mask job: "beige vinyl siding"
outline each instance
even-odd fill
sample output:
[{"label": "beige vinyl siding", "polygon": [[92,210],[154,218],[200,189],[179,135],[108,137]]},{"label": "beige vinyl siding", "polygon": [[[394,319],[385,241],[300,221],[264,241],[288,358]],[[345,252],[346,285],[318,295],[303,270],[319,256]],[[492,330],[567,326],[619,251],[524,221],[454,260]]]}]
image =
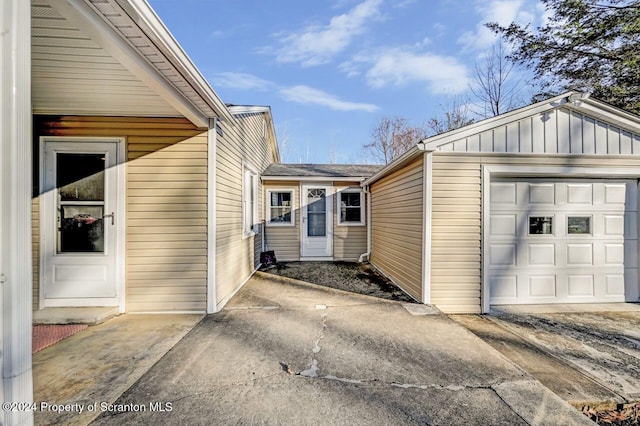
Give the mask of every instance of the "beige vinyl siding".
[{"label": "beige vinyl siding", "polygon": [[432,184],[432,195],[431,272],[431,302],[447,313],[461,312],[468,313],[480,313],[481,223],[481,174],[479,161],[465,162],[462,156],[455,158],[433,153]]},{"label": "beige vinyl siding", "polygon": [[333,254],[334,260],[345,261],[357,261],[361,255],[367,251],[366,202],[366,198],[364,198],[364,204],[362,208],[364,211],[364,223],[361,225],[342,225],[338,224],[340,212],[338,191],[348,187],[360,189],[359,185],[355,183],[334,182],[336,189],[334,205],[333,209],[334,213],[333,222]]},{"label": "beige vinyl siding", "polygon": [[[276,160],[275,155],[268,140],[268,135],[263,135],[263,123],[267,116],[262,113],[249,113],[236,116],[237,120],[234,126],[225,121],[219,122],[223,133],[217,135],[216,212],[216,301],[219,303],[229,297],[253,272],[257,263],[257,257],[261,251],[260,238],[243,236],[242,194],[243,188],[243,168],[245,164],[255,170],[259,175],[268,165]],[[264,218],[264,192],[259,182],[258,193],[258,218]]]},{"label": "beige vinyl siding", "polygon": [[187,119],[173,118],[89,117],[37,117],[34,136],[100,136],[125,137],[127,142],[126,195],[126,311],[131,312],[156,311],[205,311],[207,301],[207,130],[194,127]]},{"label": "beige vinyl siding", "polygon": [[529,167],[544,166],[583,167],[596,171],[602,167],[629,168],[630,172],[637,169],[637,160],[629,157],[601,156],[578,157],[539,155],[511,155],[501,154],[483,155],[463,153],[433,153],[432,189],[433,193],[431,294],[431,302],[447,313],[480,313],[481,271],[481,169],[483,165],[503,165]]},{"label": "beige vinyl siding", "polygon": [[[278,261],[298,261],[300,258],[300,189],[299,182],[295,181],[288,182],[278,181],[266,181],[264,185],[265,196],[268,190],[289,190],[293,191],[293,200],[294,222],[294,226],[287,226],[277,225],[273,226],[267,225],[266,230],[266,242],[269,249],[274,251]],[[268,208],[266,198],[264,208]]]},{"label": "beige vinyl siding", "polygon": [[418,300],[422,300],[423,238],[424,220],[423,216],[424,204],[423,157],[421,156],[401,169],[386,176],[372,185],[370,189],[372,200],[372,242],[371,263],[409,294]]}]

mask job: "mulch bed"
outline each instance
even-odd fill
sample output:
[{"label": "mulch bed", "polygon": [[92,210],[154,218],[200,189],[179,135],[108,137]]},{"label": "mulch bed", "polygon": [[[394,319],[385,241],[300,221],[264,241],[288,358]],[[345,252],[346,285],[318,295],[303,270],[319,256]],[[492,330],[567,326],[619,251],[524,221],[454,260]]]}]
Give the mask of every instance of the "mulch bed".
[{"label": "mulch bed", "polygon": [[597,424],[602,425],[628,426],[633,425],[640,425],[640,405],[639,401],[634,403],[626,404],[618,404],[616,408],[611,410],[600,410],[587,406],[583,407],[581,411],[593,421]]},{"label": "mulch bed", "polygon": [[368,263],[346,262],[311,261],[309,262],[280,262],[260,269],[265,272],[346,291],[392,300],[407,302],[416,302]]},{"label": "mulch bed", "polygon": [[71,324],[69,325],[34,325],[32,329],[32,352],[35,353],[60,341],[87,328],[89,325],[77,324]]}]

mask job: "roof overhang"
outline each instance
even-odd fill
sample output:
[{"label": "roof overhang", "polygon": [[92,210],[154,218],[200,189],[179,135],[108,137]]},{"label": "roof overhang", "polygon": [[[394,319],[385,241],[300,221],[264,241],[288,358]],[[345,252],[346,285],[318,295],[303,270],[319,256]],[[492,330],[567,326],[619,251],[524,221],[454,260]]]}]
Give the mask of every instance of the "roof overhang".
[{"label": "roof overhang", "polygon": [[353,182],[362,182],[367,178],[362,176],[261,176],[261,181],[284,181],[307,182],[326,182],[330,181]]},{"label": "roof overhang", "polygon": [[225,105],[209,85],[145,0],[39,0],[32,3],[32,41],[33,109],[36,114],[62,114],[122,116],[183,116],[199,127],[210,127],[212,118],[221,118],[233,122],[233,117]]}]

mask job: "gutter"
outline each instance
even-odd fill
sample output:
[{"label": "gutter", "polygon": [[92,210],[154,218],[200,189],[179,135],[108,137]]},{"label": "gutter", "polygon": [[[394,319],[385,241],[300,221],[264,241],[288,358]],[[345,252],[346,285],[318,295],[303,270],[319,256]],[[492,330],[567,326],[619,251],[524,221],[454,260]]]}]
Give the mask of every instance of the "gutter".
[{"label": "gutter", "polygon": [[149,38],[156,42],[156,46],[164,53],[182,75],[191,85],[194,90],[220,117],[234,127],[236,121],[227,107],[201,73],[146,0],[114,0],[118,5],[140,26]]}]

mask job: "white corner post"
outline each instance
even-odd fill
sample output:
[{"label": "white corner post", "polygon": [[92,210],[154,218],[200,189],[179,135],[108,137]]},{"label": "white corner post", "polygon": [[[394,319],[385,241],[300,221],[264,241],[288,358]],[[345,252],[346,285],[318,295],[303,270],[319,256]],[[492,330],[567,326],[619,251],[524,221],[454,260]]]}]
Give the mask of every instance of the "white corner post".
[{"label": "white corner post", "polygon": [[[32,149],[31,124],[31,2],[20,0],[1,0],[0,5],[0,83],[2,102],[0,106],[0,294],[0,324],[1,328],[0,341],[2,368],[2,387],[0,391],[0,400],[4,402],[20,402],[25,403],[33,401],[33,383],[31,371],[31,326],[32,322],[31,305],[32,282],[31,269],[31,153]],[[0,423],[7,425],[33,425],[33,411],[0,411]]]},{"label": "white corner post", "polygon": [[207,313],[209,314],[217,312],[216,285],[216,201],[217,194],[216,192],[217,154],[217,132],[218,120],[215,118],[210,120],[208,132],[208,154],[207,169],[208,173],[207,208],[207,215],[208,219],[207,226],[207,245],[208,249],[207,270]]},{"label": "white corner post", "polygon": [[[2,101],[0,105],[0,327],[0,358],[2,365],[2,385],[0,396],[3,402],[16,402],[27,403],[33,401],[31,330],[32,326],[31,201],[32,164],[31,67],[31,2],[22,0],[1,0],[0,5],[0,88]],[[33,425],[33,411],[9,411],[1,410],[0,423],[7,425]]]}]

